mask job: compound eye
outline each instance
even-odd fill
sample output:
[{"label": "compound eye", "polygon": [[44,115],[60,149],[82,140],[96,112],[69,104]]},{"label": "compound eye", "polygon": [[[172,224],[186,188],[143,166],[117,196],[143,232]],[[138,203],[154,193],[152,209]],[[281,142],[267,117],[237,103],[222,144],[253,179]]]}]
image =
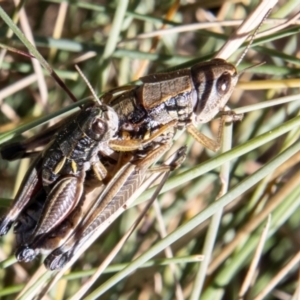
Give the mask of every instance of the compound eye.
[{"label": "compound eye", "polygon": [[223,95],[227,93],[230,88],[231,84],[231,75],[228,73],[226,72],[222,74],[217,81],[216,88],[219,95]]},{"label": "compound eye", "polygon": [[105,121],[104,123],[104,121],[100,119],[96,119],[92,125],[92,129],[96,134],[100,134],[100,135],[104,134],[107,130],[107,125]]}]

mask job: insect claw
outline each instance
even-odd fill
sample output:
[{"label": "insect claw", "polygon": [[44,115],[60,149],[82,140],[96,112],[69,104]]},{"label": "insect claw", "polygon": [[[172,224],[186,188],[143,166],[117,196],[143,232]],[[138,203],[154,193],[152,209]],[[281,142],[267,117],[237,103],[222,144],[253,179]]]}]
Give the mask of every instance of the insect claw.
[{"label": "insect claw", "polygon": [[70,252],[60,252],[58,248],[57,250],[48,255],[44,262],[45,267],[50,270],[52,271],[54,270],[58,270],[64,267],[65,264],[69,261],[71,257]]},{"label": "insect claw", "polygon": [[16,257],[19,262],[23,261],[24,262],[29,262],[33,260],[37,255],[37,254],[34,249],[28,247],[30,246],[26,245],[21,247],[16,251]]},{"label": "insect claw", "polygon": [[177,150],[176,157],[177,157],[175,161],[171,164],[170,165],[170,170],[172,170],[172,171],[178,168],[179,168],[186,158],[187,154],[187,146],[182,146]]},{"label": "insect claw", "polygon": [[244,114],[240,113],[242,114],[238,114],[234,111],[231,110],[227,111],[221,111],[220,114],[223,118],[224,116],[224,121],[227,123],[235,122],[240,121],[243,119],[244,115]]},{"label": "insect claw", "polygon": [[244,114],[242,113],[240,114],[235,114],[233,117],[233,122],[242,121],[244,117]]}]

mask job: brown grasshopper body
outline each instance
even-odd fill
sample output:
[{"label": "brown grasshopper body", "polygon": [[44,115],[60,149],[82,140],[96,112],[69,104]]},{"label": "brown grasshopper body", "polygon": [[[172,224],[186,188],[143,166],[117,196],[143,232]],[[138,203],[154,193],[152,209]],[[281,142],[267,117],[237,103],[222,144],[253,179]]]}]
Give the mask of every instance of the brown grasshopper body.
[{"label": "brown grasshopper body", "polygon": [[[150,146],[153,141],[160,142],[167,142],[161,140],[164,132],[167,132],[170,128],[177,129],[187,128],[188,133],[192,134],[198,142],[205,143],[200,135],[198,139],[198,133],[194,125],[209,122],[218,113],[223,110],[238,80],[238,75],[235,67],[231,64],[221,59],[214,59],[210,61],[197,64],[191,68],[163,74],[154,74],[141,78],[143,84],[121,94],[108,100],[107,103],[115,110],[119,117],[119,135],[121,139],[130,139],[128,140],[116,140],[109,143],[110,147],[115,150],[124,151],[129,150],[142,149]],[[208,144],[207,147],[217,151],[217,145],[212,145]],[[166,137],[169,141],[173,136],[172,134],[170,138]]]},{"label": "brown grasshopper body", "polygon": [[[38,157],[28,172],[11,208],[5,217],[1,219],[0,228],[1,235],[5,235],[13,223],[17,221],[16,233],[20,234],[19,235],[18,241],[26,240],[26,244],[22,245],[22,241],[17,253],[17,259],[27,261],[33,259],[36,254],[30,247],[35,244],[65,220],[72,212],[76,208],[84,193],[84,183],[86,172],[92,170],[98,179],[100,184],[106,176],[106,170],[99,158],[98,153],[107,151],[107,141],[114,138],[118,127],[118,119],[116,114],[113,109],[105,105],[96,105],[85,108],[72,120],[67,123],[59,130],[46,148]],[[39,207],[37,212],[32,213],[35,206]],[[44,189],[46,194],[44,192],[39,189]],[[32,203],[27,206],[30,200]],[[22,237],[23,232],[26,236]]]},{"label": "brown grasshopper body", "polygon": [[116,151],[133,151],[131,163],[118,172],[97,200],[93,210],[85,217],[83,222],[77,227],[65,244],[51,253],[45,261],[46,267],[52,270],[62,268],[72,257],[76,251],[101,224],[119,207],[131,196],[132,192],[142,183],[146,170],[157,158],[168,150],[177,128],[181,129],[186,127],[188,132],[194,136],[198,142],[205,144],[213,150],[217,150],[218,144],[198,132],[193,124],[209,122],[218,112],[223,110],[238,80],[238,75],[234,66],[221,59],[215,59],[209,62],[198,64],[191,68],[175,72],[151,75],[141,78],[143,84],[112,98],[111,93],[104,96],[111,98],[106,102],[113,107],[119,118],[119,140],[109,140],[109,146]]}]

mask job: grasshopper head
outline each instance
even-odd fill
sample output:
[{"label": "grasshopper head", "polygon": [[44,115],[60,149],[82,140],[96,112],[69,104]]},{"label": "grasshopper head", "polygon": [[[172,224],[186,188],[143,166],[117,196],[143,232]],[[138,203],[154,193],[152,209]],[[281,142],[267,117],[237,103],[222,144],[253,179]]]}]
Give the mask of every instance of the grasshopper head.
[{"label": "grasshopper head", "polygon": [[196,115],[196,123],[204,123],[208,122],[220,111],[224,108],[238,80],[238,75],[235,67],[231,64],[222,59],[213,59],[212,61],[197,64],[191,68],[191,72],[197,96],[194,105],[194,112]]},{"label": "grasshopper head", "polygon": [[107,141],[113,137],[116,133],[118,129],[118,117],[116,113],[112,108],[105,105],[95,105],[86,109],[79,115],[78,120],[79,125],[84,133],[88,136],[96,141]]}]

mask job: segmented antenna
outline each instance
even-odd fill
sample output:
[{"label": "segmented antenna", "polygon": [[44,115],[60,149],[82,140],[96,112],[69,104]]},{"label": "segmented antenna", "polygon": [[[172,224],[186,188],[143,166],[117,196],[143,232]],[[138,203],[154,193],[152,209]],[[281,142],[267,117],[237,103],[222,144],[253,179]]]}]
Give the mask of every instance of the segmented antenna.
[{"label": "segmented antenna", "polygon": [[257,35],[258,31],[263,23],[269,15],[271,11],[272,10],[269,10],[259,24],[252,35],[251,36],[250,40],[248,44],[242,54],[238,61],[237,60],[236,66],[238,66],[244,58],[246,54],[249,50],[249,49],[253,42],[256,35]]},{"label": "segmented antenna", "polygon": [[81,70],[78,65],[75,65],[75,67],[78,72],[82,78],[85,82],[91,92],[93,96],[97,103],[98,102],[101,106],[102,104],[102,103],[99,98],[96,94],[90,83],[87,79],[86,77]]},{"label": "segmented antenna", "polygon": [[242,70],[238,73],[238,77],[239,77],[248,70],[254,68],[256,68],[257,67],[265,64],[265,62],[261,62],[257,63]]}]

